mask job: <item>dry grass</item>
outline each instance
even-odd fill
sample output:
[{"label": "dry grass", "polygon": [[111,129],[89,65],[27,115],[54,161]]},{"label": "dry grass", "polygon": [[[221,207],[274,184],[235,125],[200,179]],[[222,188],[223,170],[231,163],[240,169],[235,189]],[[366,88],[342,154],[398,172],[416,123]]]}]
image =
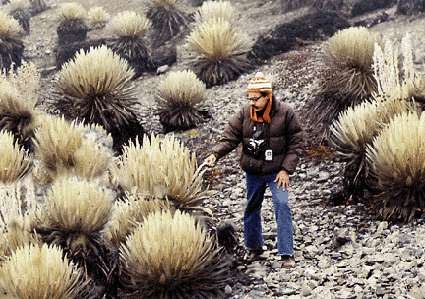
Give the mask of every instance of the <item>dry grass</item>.
[{"label": "dry grass", "polygon": [[48,299],[81,298],[80,294],[85,286],[82,274],[67,258],[63,258],[63,251],[57,247],[44,244],[43,246],[34,245],[30,245],[17,249],[2,265],[0,271],[0,288],[5,291],[9,298],[30,299]]},{"label": "dry grass", "polygon": [[69,232],[79,232],[88,236],[93,233],[102,230],[110,218],[112,207],[112,195],[107,191],[102,189],[94,182],[89,182],[75,178],[64,178],[56,181],[47,194],[45,212],[43,219],[43,226]]},{"label": "dry grass", "polygon": [[134,38],[139,37],[139,38],[144,36],[151,26],[151,22],[149,20],[145,15],[137,13],[133,11],[126,11],[120,13],[111,19],[111,28],[114,34],[120,37],[130,37]]},{"label": "dry grass", "polygon": [[425,188],[424,184],[425,180],[425,113],[419,115],[416,112],[404,113],[395,117],[387,127],[374,140],[372,145],[367,148],[367,158],[376,180],[378,190],[381,191],[376,199],[381,202],[382,214],[385,219],[394,219],[411,220],[417,208],[425,208]]},{"label": "dry grass", "polygon": [[195,23],[199,25],[204,22],[216,19],[230,22],[231,24],[235,20],[236,16],[235,15],[235,9],[229,1],[205,1],[199,9],[195,15]]},{"label": "dry grass", "polygon": [[30,168],[31,163],[27,154],[24,150],[17,145],[12,134],[8,132],[2,131],[0,134],[0,182],[3,184],[7,184],[15,182],[21,178],[27,173]]},{"label": "dry grass", "polygon": [[2,77],[18,91],[24,101],[22,102],[26,104],[26,106],[30,104],[29,108],[34,108],[37,102],[38,96],[40,89],[40,84],[41,76],[35,64],[27,62],[23,62],[21,66],[15,71],[9,70],[8,72],[4,71]]},{"label": "dry grass", "polygon": [[168,197],[177,208],[186,208],[197,207],[207,194],[203,189],[202,182],[202,177],[203,171],[198,169],[195,155],[190,153],[188,149],[172,136],[166,136],[163,138],[152,136],[149,138],[145,136],[143,142],[143,147],[138,143],[134,144],[132,143],[124,149],[124,153],[120,158],[117,168],[113,172],[116,181],[125,191],[139,193],[148,197],[161,198]]},{"label": "dry grass", "polygon": [[124,201],[115,201],[111,220],[105,232],[106,237],[116,246],[119,247],[121,243],[125,241],[128,235],[132,234],[135,229],[142,223],[146,217],[152,213],[162,210],[169,209],[169,205],[163,200],[141,198],[134,195],[128,195]]},{"label": "dry grass", "polygon": [[110,17],[110,16],[103,7],[92,7],[88,12],[88,20],[91,27],[96,29],[104,27],[107,22],[109,21]]},{"label": "dry grass", "polygon": [[189,298],[209,298],[215,297],[219,287],[222,283],[223,269],[218,260],[218,253],[213,241],[192,216],[176,211],[174,215],[167,211],[149,215],[142,224],[127,239],[126,243],[121,247],[120,254],[121,263],[123,267],[123,281],[128,290],[151,297],[162,298],[174,297],[178,298],[184,294]]},{"label": "dry grass", "polygon": [[19,35],[21,30],[21,26],[19,25],[18,21],[13,18],[6,13],[4,11],[0,10],[0,37],[3,38],[17,38]]},{"label": "dry grass", "polygon": [[235,55],[239,55],[248,52],[251,46],[251,44],[247,36],[238,31],[236,27],[229,22],[218,19],[213,19],[198,25],[191,33],[188,38],[188,42],[189,48],[199,56],[204,57],[210,60],[221,60],[228,59]]},{"label": "dry grass", "polygon": [[67,2],[69,3],[64,3],[60,5],[60,19],[63,20],[85,20],[87,17],[87,12],[85,8],[80,4],[75,2]]}]

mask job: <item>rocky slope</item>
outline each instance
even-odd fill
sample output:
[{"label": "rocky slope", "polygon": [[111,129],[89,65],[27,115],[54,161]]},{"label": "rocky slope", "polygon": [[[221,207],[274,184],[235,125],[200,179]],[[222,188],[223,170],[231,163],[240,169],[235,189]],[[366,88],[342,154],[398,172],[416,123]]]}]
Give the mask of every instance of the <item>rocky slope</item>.
[{"label": "rocky slope", "polygon": [[[263,210],[265,239],[268,250],[265,254],[266,260],[250,263],[245,262],[242,254],[236,257],[237,270],[247,279],[236,279],[234,283],[225,288],[230,298],[425,298],[425,217],[407,225],[391,224],[379,221],[362,204],[334,207],[327,202],[328,196],[339,189],[341,164],[321,158],[314,159],[307,155],[300,162],[297,173],[291,177],[290,202],[293,209],[295,227],[296,267],[290,270],[280,269],[275,248],[275,225],[270,196],[267,192]],[[228,84],[208,90],[208,99],[204,105],[211,111],[212,119],[199,129],[186,132],[176,133],[198,156],[200,160],[208,154],[208,150],[218,139],[229,117],[245,103],[245,90],[247,82],[256,71],[262,71],[273,80],[277,96],[292,105],[296,111],[301,112],[305,103],[312,98],[320,69],[320,51],[322,43],[318,42],[273,58],[268,63]],[[238,227],[239,239],[242,245],[242,220],[245,201],[245,189],[244,174],[238,167],[238,149],[220,162],[216,168],[208,172],[210,188],[216,192],[205,204],[213,210],[215,218],[232,221]],[[280,1],[239,0],[232,2],[240,13],[238,25],[254,40],[281,21],[302,14],[304,9],[285,15],[280,13]],[[55,11],[56,3],[51,3],[53,8],[31,19],[32,34],[25,38],[27,59],[36,62],[40,68],[48,68],[54,65],[54,52],[57,22]],[[423,38],[424,18],[398,18],[377,26],[372,29],[389,36],[399,37],[405,32],[410,32],[416,42],[417,62],[423,64],[424,50]],[[136,81],[142,107],[140,112],[143,116],[145,128],[150,132],[161,133],[161,126],[153,112],[155,88],[161,77],[146,74]],[[144,10],[146,1],[79,0],[84,6],[101,5],[112,13],[127,9]],[[178,62],[171,70],[185,69],[188,63],[186,47],[181,43],[178,47]],[[52,74],[43,80],[45,97],[52,87]],[[91,37],[108,35],[106,29],[90,33]],[[194,9],[188,3],[183,4],[189,12]]]}]

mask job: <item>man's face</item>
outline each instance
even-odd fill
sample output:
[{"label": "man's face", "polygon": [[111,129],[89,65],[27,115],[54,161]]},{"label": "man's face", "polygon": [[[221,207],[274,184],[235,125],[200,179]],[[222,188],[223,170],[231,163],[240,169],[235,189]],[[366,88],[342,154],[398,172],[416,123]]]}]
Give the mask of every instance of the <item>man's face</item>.
[{"label": "man's face", "polygon": [[264,95],[264,96],[259,92],[249,92],[248,95],[248,99],[250,100],[250,104],[253,106],[256,111],[260,111],[264,109],[268,102],[268,96]]}]

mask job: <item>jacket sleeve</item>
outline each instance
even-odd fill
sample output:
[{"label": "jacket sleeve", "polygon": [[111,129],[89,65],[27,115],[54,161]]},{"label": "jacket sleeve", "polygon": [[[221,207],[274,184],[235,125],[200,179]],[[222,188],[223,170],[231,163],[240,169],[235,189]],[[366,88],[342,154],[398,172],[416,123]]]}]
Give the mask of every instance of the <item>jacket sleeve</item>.
[{"label": "jacket sleeve", "polygon": [[282,169],[287,171],[290,175],[294,173],[300,156],[302,151],[304,134],[298,118],[293,110],[289,107],[285,120],[285,128],[287,147],[287,151],[284,159],[282,163]]},{"label": "jacket sleeve", "polygon": [[241,109],[238,114],[234,115],[230,120],[221,137],[219,143],[212,150],[213,154],[216,156],[217,160],[221,158],[236,148],[243,139],[243,127],[244,109]]}]

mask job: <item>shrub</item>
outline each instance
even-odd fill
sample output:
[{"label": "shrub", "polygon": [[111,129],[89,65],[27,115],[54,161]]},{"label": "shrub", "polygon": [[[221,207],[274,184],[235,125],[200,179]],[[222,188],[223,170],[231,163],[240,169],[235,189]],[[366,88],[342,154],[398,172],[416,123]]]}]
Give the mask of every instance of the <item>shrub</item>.
[{"label": "shrub", "polygon": [[167,41],[171,39],[179,33],[183,27],[187,25],[188,18],[184,13],[180,11],[176,5],[177,0],[151,0],[151,6],[147,14],[148,18],[152,21],[152,25],[155,32],[154,37],[154,46],[158,46]]},{"label": "shrub", "polygon": [[58,41],[59,45],[63,45],[69,43],[86,40],[88,29],[87,23],[86,25],[87,12],[81,4],[73,2],[61,4],[60,11],[60,23],[57,29]]},{"label": "shrub", "polygon": [[0,269],[0,286],[5,292],[9,298],[32,299],[41,299],[46,298],[57,299],[70,298],[75,299],[80,297],[84,292],[85,283],[82,272],[73,265],[67,258],[63,256],[63,252],[58,247],[45,245],[41,246],[35,245],[29,245],[17,249],[2,265]]},{"label": "shrub", "polygon": [[18,92],[11,83],[0,78],[0,130],[5,130],[11,132],[18,143],[28,150],[32,151],[33,147],[33,143],[32,139],[34,136],[34,130],[36,126],[36,113],[34,109],[35,102],[31,101],[31,99],[24,99]]},{"label": "shrub", "polygon": [[212,298],[223,296],[222,290],[226,283],[227,264],[222,261],[220,254],[211,238],[207,234],[195,221],[190,215],[177,211],[173,216],[170,212],[162,212],[149,215],[138,229],[130,236],[120,250],[120,259],[123,270],[122,281],[128,293],[155,298]]},{"label": "shrub", "polygon": [[60,246],[74,262],[83,267],[95,282],[105,283],[112,270],[110,263],[113,263],[113,259],[107,259],[110,255],[109,249],[103,238],[102,232],[110,218],[112,210],[112,194],[107,191],[102,189],[94,182],[89,182],[75,178],[64,178],[66,179],[57,180],[47,194],[45,206],[40,214],[35,230],[40,236],[44,242]]},{"label": "shrub", "polygon": [[4,11],[0,11],[0,70],[8,70],[11,68],[15,68],[21,65],[22,58],[24,50],[24,45],[21,39],[19,39],[19,35],[21,28],[19,24],[15,19],[8,15]]},{"label": "shrub", "polygon": [[74,60],[65,64],[59,74],[57,85],[59,94],[57,98],[52,104],[70,119],[83,119],[87,123],[99,124],[111,135],[114,141],[114,149],[119,150],[129,139],[143,136],[144,131],[138,119],[138,111],[139,103],[135,91],[134,85],[131,81],[134,73],[125,60],[105,46],[91,48],[89,52],[79,51]]},{"label": "shrub", "polygon": [[235,18],[235,10],[229,1],[205,1],[195,15],[194,19],[196,24],[200,24],[213,19],[217,19],[230,22],[231,24]]},{"label": "shrub", "polygon": [[162,80],[159,86],[158,98],[158,111],[161,123],[167,132],[177,129],[184,130],[196,127],[203,122],[206,115],[206,111],[201,111],[198,107],[205,99],[205,84],[197,78],[195,74],[191,71],[177,71],[168,74],[166,78]]},{"label": "shrub", "polygon": [[83,128],[75,123],[68,123],[64,118],[50,117],[45,117],[44,121],[35,134],[36,144],[36,156],[41,162],[41,171],[45,171],[46,177],[38,180],[42,181],[49,182],[61,176],[71,176],[75,175],[83,178],[92,179],[100,177],[105,174],[110,162],[112,158],[110,153],[104,148],[99,146],[92,140],[87,138],[83,139]]},{"label": "shrub", "polygon": [[385,125],[389,123],[394,116],[401,113],[414,110],[413,105],[396,97],[387,99],[378,99],[370,102],[366,101],[353,107],[350,107],[345,111],[341,113],[330,129],[331,133],[330,140],[338,156],[347,163],[344,170],[344,191],[348,197],[352,195],[361,195],[364,189],[367,185],[367,181],[370,171],[366,162],[366,148],[381,131]]},{"label": "shrub", "polygon": [[142,223],[147,216],[155,212],[169,208],[168,204],[164,201],[155,199],[142,198],[135,195],[127,195],[124,201],[115,201],[112,216],[105,233],[106,237],[117,247],[126,240],[127,236],[131,235],[136,228]]},{"label": "shrub", "polygon": [[137,142],[126,147],[123,154],[120,158],[116,169],[114,169],[114,176],[117,182],[125,191],[139,193],[145,196],[157,198],[163,198],[167,197],[177,208],[196,208],[208,193],[203,190],[202,181],[202,171],[197,166],[195,155],[190,153],[188,149],[172,136],[167,136],[160,138],[153,136],[149,138],[145,136],[143,143],[143,147]]},{"label": "shrub", "polygon": [[110,18],[110,16],[105,10],[103,7],[92,7],[88,12],[88,20],[91,28],[94,29],[99,29],[105,27],[106,24]]},{"label": "shrub", "polygon": [[149,29],[151,25],[150,21],[143,15],[131,11],[127,11],[120,13],[111,20],[111,26],[113,33],[119,37],[116,40],[112,41],[110,45],[114,52],[119,54],[121,57],[125,58],[135,71],[134,77],[139,77],[144,72],[150,68],[150,58],[148,50],[142,38]]},{"label": "shrub", "polygon": [[425,208],[425,199],[424,195],[425,189],[425,166],[423,162],[425,158],[425,114],[418,115],[415,111],[396,116],[386,128],[373,141],[372,145],[367,148],[367,160],[372,170],[372,174],[376,179],[376,186],[379,191],[376,199],[381,209],[381,214],[384,219],[401,220],[409,221],[414,217],[416,209],[421,209]]},{"label": "shrub", "polygon": [[28,0],[11,0],[7,6],[8,14],[12,16],[14,19],[18,21],[20,25],[24,32],[28,34],[30,31],[30,25],[29,21],[31,16],[28,9],[30,4]]},{"label": "shrub", "polygon": [[375,36],[365,28],[361,27],[358,28],[354,27],[339,31],[329,40],[325,55],[326,68],[323,73],[319,95],[310,105],[309,116],[315,126],[322,127],[327,131],[329,126],[339,113],[349,107],[360,103],[364,100],[369,98],[373,93],[377,91],[377,85],[372,68],[374,49],[377,40]]},{"label": "shrub", "polygon": [[250,48],[250,44],[248,38],[237,30],[235,26],[226,21],[213,19],[198,26],[193,30],[188,38],[188,44],[190,49],[196,53],[196,58],[193,63],[193,67],[198,77],[209,87],[226,83],[239,77],[239,75],[248,70],[250,66],[246,58],[246,54]]}]

